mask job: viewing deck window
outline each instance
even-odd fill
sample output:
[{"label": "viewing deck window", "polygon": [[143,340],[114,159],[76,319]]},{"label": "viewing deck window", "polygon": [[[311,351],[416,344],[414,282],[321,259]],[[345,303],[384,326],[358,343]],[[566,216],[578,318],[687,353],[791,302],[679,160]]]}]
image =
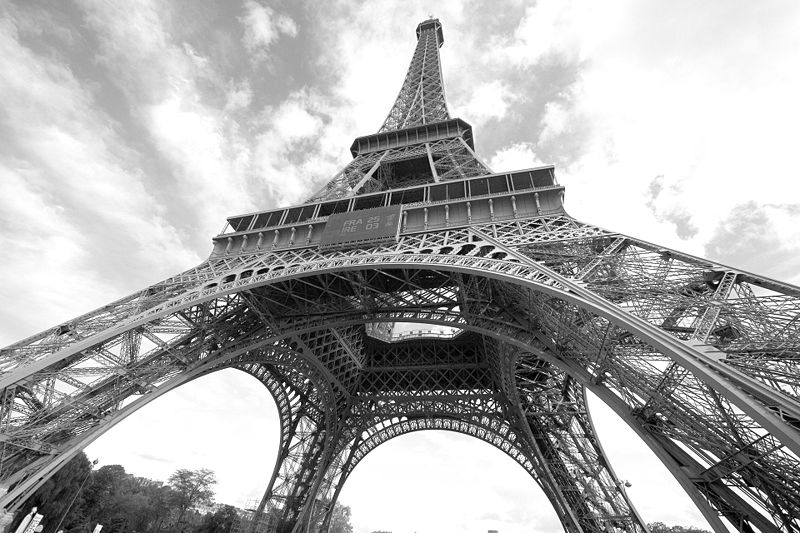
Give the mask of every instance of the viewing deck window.
[{"label": "viewing deck window", "polygon": [[376,195],[360,197],[356,197],[355,201],[354,210],[358,210],[369,209],[383,206],[384,195],[380,195]]},{"label": "viewing deck window", "polygon": [[408,190],[404,190],[393,192],[390,201],[390,205],[406,204],[420,202],[424,201],[425,188],[422,187]]},{"label": "viewing deck window", "polygon": [[469,183],[470,196],[474,197],[489,194],[489,189],[488,180],[485,178],[471,180]]},{"label": "viewing deck window", "polygon": [[447,200],[447,184],[442,184],[429,187],[429,201],[434,202],[443,201]]},{"label": "viewing deck window", "polygon": [[326,217],[332,214],[345,212],[348,208],[349,204],[349,199],[345,200],[340,200],[323,204],[320,206],[319,215],[321,217]]},{"label": "viewing deck window", "polygon": [[230,224],[232,228],[235,232],[244,231],[248,229],[254,217],[255,216],[251,215],[231,220]]},{"label": "viewing deck window", "polygon": [[500,175],[487,178],[490,192],[493,193],[498,193],[509,192],[508,183],[506,179],[506,175]]},{"label": "viewing deck window", "polygon": [[523,173],[516,173],[512,175],[512,182],[513,186],[516,191],[524,190],[533,188],[532,176],[530,172]]},{"label": "viewing deck window", "polygon": [[465,182],[461,181],[462,182],[451,183],[447,184],[448,199],[458,199],[466,197]]},{"label": "viewing deck window", "polygon": [[288,212],[284,222],[286,224],[290,224],[295,223],[300,221],[300,217],[302,212],[302,208],[291,208]]},{"label": "viewing deck window", "polygon": [[531,172],[532,177],[535,187],[545,187],[555,185],[555,179],[552,168],[546,168]]},{"label": "viewing deck window", "polygon": [[303,222],[312,218],[314,213],[315,205],[308,205],[301,207],[293,208],[288,211],[284,224],[291,224]]},{"label": "viewing deck window", "polygon": [[[412,184],[417,166],[427,162],[427,158],[413,158],[397,161],[390,161],[379,167],[379,179],[398,179],[405,184],[404,188],[311,204],[292,207],[282,210],[231,217],[222,234],[256,231],[271,227],[301,224],[307,221],[353,210],[358,211],[388,206],[420,204],[427,202],[434,205],[451,202],[449,216],[434,210],[429,212],[428,224],[435,224],[438,216],[444,217],[442,224],[452,223],[461,208],[456,201],[491,196],[508,196],[520,191],[557,187],[552,167],[544,167],[516,172],[481,176],[472,178],[419,185]],[[533,200],[525,195],[516,195],[516,211],[512,204],[500,198],[494,200],[494,212],[487,215],[495,217],[516,216],[517,212],[526,209],[526,202]],[[484,206],[472,204],[472,217],[479,217]],[[537,210],[547,210],[547,196],[541,196],[542,205]]]}]

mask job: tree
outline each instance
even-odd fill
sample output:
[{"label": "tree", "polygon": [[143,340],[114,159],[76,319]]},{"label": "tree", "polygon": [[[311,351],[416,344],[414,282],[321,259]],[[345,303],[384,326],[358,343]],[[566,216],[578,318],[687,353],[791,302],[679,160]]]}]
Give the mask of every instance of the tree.
[{"label": "tree", "polygon": [[215,512],[206,514],[202,523],[194,533],[230,533],[236,522],[238,516],[235,508],[229,505],[225,505]]},{"label": "tree", "polygon": [[179,469],[169,477],[168,482],[170,486],[176,493],[175,500],[175,506],[178,513],[176,523],[176,529],[180,531],[183,518],[188,510],[200,505],[210,505],[213,501],[214,492],[211,488],[216,482],[215,474],[211,470],[207,469],[192,470],[186,469]]},{"label": "tree", "polygon": [[[129,496],[125,481],[133,476],[125,472],[123,465],[105,465],[93,473],[84,493],[82,508],[86,522],[75,529],[92,528],[91,521],[104,524],[107,528],[112,524],[123,524],[131,509],[128,504]],[[64,524],[69,529],[79,525],[71,520]]]},{"label": "tree", "polygon": [[343,505],[337,502],[334,507],[330,524],[329,533],[353,533],[353,527],[350,521],[351,519],[351,510],[349,506]]},{"label": "tree", "polygon": [[78,514],[64,523],[65,531],[91,531],[95,524],[102,523],[107,529],[122,533],[134,531],[142,532],[157,531],[173,511],[176,495],[174,491],[160,482],[134,476],[125,472],[121,465],[107,465],[94,472],[84,492],[84,496]]},{"label": "tree", "polygon": [[[74,504],[69,507],[74,497],[81,495],[77,493],[91,471],[92,466],[85,454],[81,452],[58,471],[35,492],[22,506],[24,511],[37,506],[38,512],[49,518],[44,525],[46,532],[54,529],[60,519],[69,508],[69,516],[73,515],[78,505]],[[26,512],[17,513],[10,531],[14,531]]]},{"label": "tree", "polygon": [[138,478],[147,483],[144,490],[149,494],[151,514],[151,527],[141,529],[138,531],[160,531],[164,522],[168,520],[172,512],[172,504],[176,498],[173,490],[169,486],[165,486],[160,482],[154,482],[148,479],[142,478]]},{"label": "tree", "polygon": [[709,531],[699,528],[691,526],[686,527],[682,526],[668,526],[661,522],[648,523],[648,527],[652,533],[710,533]]},{"label": "tree", "polygon": [[[215,482],[213,473],[207,470],[178,470],[170,479],[171,486],[127,473],[122,465],[106,465],[94,471],[85,455],[81,454],[69,462],[28,499],[22,507],[28,509],[34,506],[45,516],[44,533],[54,533],[57,525],[67,533],[85,533],[91,531],[98,522],[114,533],[174,533],[183,529],[197,533],[229,533],[235,519],[235,509],[229,507],[203,517],[191,508],[210,503],[213,495],[210,486]],[[25,513],[19,513],[14,528]],[[201,529],[207,522],[209,527]]]}]

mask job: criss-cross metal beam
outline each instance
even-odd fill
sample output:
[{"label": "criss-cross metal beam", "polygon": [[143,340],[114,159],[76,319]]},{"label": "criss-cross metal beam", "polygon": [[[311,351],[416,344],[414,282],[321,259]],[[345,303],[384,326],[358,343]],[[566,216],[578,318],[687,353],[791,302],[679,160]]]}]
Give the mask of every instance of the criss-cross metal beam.
[{"label": "criss-cross metal beam", "polygon": [[[348,477],[367,454],[389,439],[417,430],[438,429],[468,434],[497,447],[523,467],[551,502],[565,529],[572,533],[646,533],[646,526],[629,501],[597,438],[584,395],[590,389],[628,423],[671,472],[717,533],[729,526],[746,533],[800,533],[800,288],[580,222],[565,213],[552,166],[495,175],[475,154],[471,126],[447,112],[439,56],[444,34],[438,19],[419,24],[417,46],[400,93],[380,131],[353,141],[353,159],[304,205],[232,217],[206,262],[146,289],[0,350],[0,506],[12,511],[84,447],[138,409],[191,380],[225,368],[241,369],[265,384],[278,406],[281,437],[277,461],[264,495],[250,522],[237,526],[240,533],[326,531],[333,506]],[[336,217],[349,217],[356,225],[364,213],[391,212],[397,235],[378,238],[334,236]]]}]

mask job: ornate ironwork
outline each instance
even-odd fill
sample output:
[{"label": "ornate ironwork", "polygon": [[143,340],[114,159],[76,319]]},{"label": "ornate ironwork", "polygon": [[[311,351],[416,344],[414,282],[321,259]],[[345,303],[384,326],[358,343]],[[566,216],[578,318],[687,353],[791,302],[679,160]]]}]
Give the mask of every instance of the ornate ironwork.
[{"label": "ornate ironwork", "polygon": [[[474,155],[470,125],[448,115],[440,71],[441,26],[435,18],[418,25],[418,44],[400,94],[379,132],[353,142],[354,160],[304,205],[230,218],[228,229],[215,238],[214,252],[202,264],[137,293],[0,350],[0,481],[6,489],[0,505],[12,511],[76,453],[135,410],[188,381],[224,368],[237,368],[264,382],[280,412],[281,444],[272,479],[252,518],[250,530],[293,532],[327,528],[333,504],[350,473],[371,450],[398,435],[432,428],[460,432],[491,443],[523,467],[546,494],[568,532],[646,532],[606,458],[595,433],[584,395],[590,389],[622,417],[673,473],[717,533],[727,531],[723,519],[742,532],[800,532],[800,288],[578,222],[564,211],[552,166],[496,175]],[[400,205],[397,238],[371,239],[358,211]],[[320,247],[328,216],[353,212],[353,224],[364,224],[358,240],[329,239]]]}]

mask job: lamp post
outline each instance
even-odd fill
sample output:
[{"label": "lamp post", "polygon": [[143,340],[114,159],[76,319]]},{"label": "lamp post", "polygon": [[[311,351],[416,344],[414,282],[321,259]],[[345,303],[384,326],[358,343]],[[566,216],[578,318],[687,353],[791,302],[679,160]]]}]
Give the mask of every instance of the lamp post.
[{"label": "lamp post", "polygon": [[69,504],[65,510],[58,524],[55,529],[58,533],[58,531],[80,492],[88,479],[94,467],[98,463],[98,459],[95,459],[91,464],[90,470],[89,470],[78,488]]},{"label": "lamp post", "polygon": [[28,525],[36,515],[38,508],[34,506],[31,510],[30,514],[26,515],[21,521],[17,528],[15,533],[22,533],[26,529]]}]

